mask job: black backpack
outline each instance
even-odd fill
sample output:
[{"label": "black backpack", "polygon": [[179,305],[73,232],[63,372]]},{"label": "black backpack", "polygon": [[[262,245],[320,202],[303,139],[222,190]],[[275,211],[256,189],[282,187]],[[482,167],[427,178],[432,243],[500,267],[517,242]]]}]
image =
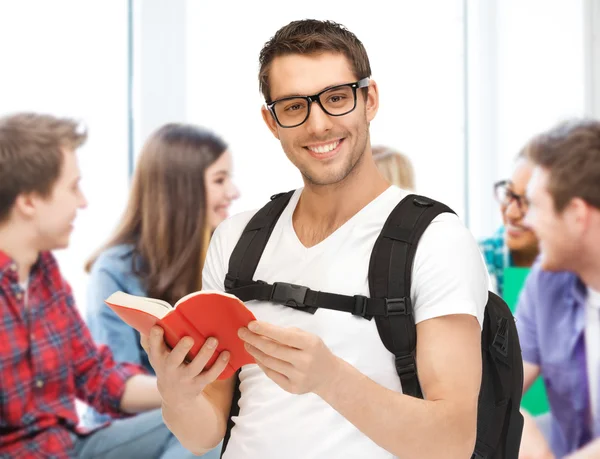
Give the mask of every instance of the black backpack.
[{"label": "black backpack", "polygon": [[[243,301],[256,300],[271,301],[313,314],[319,307],[346,312],[370,320],[374,318],[382,341],[388,350],[394,354],[396,369],[401,381],[403,393],[423,399],[418,377],[415,359],[416,331],[410,297],[412,266],[419,239],[432,220],[441,213],[453,211],[445,205],[423,196],[407,195],[390,214],[374,246],[370,261],[368,278],[371,297],[359,295],[349,296],[326,292],[316,292],[307,287],[281,282],[270,284],[252,278],[275,224],[291,198],[293,191],[274,195],[269,203],[256,213],[246,226],[229,260],[229,269],[224,282],[226,291],[237,296]],[[476,447],[471,459],[517,459],[523,426],[523,418],[519,410],[523,385],[523,368],[521,351],[514,319],[510,309],[500,297],[490,292],[485,312],[481,343],[483,368],[481,388],[479,396]],[[233,425],[232,417],[239,414],[239,380],[238,376],[223,448],[224,453]]]}]

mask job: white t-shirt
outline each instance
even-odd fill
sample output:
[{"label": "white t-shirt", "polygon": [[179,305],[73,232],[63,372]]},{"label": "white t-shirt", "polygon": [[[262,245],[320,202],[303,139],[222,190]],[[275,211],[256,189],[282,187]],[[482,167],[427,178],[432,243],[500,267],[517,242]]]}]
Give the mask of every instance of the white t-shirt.
[{"label": "white t-shirt", "polygon": [[[240,408],[224,459],[251,458],[319,459],[326,458],[388,459],[394,456],[373,442],[315,394],[295,395],[286,392],[269,379],[256,365],[246,365],[240,373]],[[273,231],[253,278],[271,283],[278,281],[307,286],[311,289],[349,295],[369,295],[368,270],[371,251],[387,217],[407,192],[395,187],[390,187],[322,242],[308,249],[299,240],[293,228],[291,218],[302,190],[296,191]],[[422,236],[415,257],[411,293],[416,323],[443,315],[462,313],[476,316],[481,324],[487,297],[488,275],[476,241],[454,214],[440,214]],[[259,320],[286,327],[294,326],[319,336],[334,354],[348,362],[380,385],[398,392],[402,391],[393,356],[382,344],[375,323],[347,313],[321,309],[313,315],[269,302],[248,301],[247,306]],[[216,231],[211,241],[203,274],[203,288],[222,291],[230,256],[244,228],[256,211],[237,215],[223,222]],[[358,398],[369,394],[356,394]]]},{"label": "white t-shirt", "polygon": [[600,361],[600,293],[589,288],[588,291],[586,306],[585,338],[586,346],[586,356],[588,373],[591,408],[591,415],[594,420],[598,420],[598,404],[600,373],[599,369]]}]

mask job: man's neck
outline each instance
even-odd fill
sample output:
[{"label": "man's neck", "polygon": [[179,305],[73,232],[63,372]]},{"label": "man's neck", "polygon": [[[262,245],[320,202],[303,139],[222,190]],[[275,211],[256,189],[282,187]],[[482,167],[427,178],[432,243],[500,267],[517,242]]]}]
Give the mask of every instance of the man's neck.
[{"label": "man's neck", "polygon": [[535,250],[521,251],[517,251],[511,252],[512,259],[514,266],[521,267],[531,267],[540,252],[536,246]]},{"label": "man's neck", "polygon": [[302,233],[311,234],[307,245],[314,245],[332,233],[387,189],[389,185],[378,172],[375,165],[369,157],[361,160],[369,162],[355,170],[341,182],[334,185],[319,186],[304,182],[305,186],[293,216],[294,227],[302,240]]},{"label": "man's neck", "polygon": [[600,291],[600,247],[597,242],[600,240],[600,232],[595,233],[599,235],[594,238],[588,238],[589,243],[585,244],[586,248],[582,250],[577,258],[578,264],[576,271],[578,275],[585,285],[596,291]]},{"label": "man's neck", "polygon": [[17,265],[19,282],[22,283],[27,281],[32,267],[39,257],[39,250],[35,248],[28,237],[26,232],[13,225],[0,226],[0,250],[12,258]]},{"label": "man's neck", "polygon": [[595,291],[600,292],[600,263],[598,263],[594,266],[590,266],[580,272],[579,275],[584,284]]}]

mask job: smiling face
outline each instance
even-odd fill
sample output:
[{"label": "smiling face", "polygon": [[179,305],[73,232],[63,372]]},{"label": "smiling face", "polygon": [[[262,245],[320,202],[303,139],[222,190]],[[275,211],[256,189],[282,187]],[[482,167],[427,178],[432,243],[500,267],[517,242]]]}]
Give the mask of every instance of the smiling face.
[{"label": "smiling face", "polygon": [[[270,130],[280,141],[283,149],[290,161],[300,170],[307,186],[325,186],[338,184],[348,177],[356,168],[361,167],[363,155],[369,147],[369,124],[376,114],[378,105],[377,89],[375,83],[371,80],[366,101],[362,90],[357,90],[356,108],[350,113],[340,116],[331,116],[325,113],[317,103],[312,103],[308,120],[299,126],[291,128],[283,128],[278,125],[270,112],[264,106],[262,111],[263,117]],[[333,86],[355,82],[359,79],[352,71],[348,60],[344,55],[328,52],[318,54],[304,55],[293,54],[277,57],[272,62],[269,74],[271,89],[271,99],[275,101],[287,97],[313,95]]]},{"label": "smiling face", "polygon": [[[528,252],[537,251],[538,241],[532,229],[525,225],[524,218],[527,209],[521,209],[514,198],[508,202],[501,204],[501,209],[503,221],[505,228],[505,241],[508,248],[514,252]],[[510,192],[520,196],[525,196],[527,187],[533,171],[533,165],[527,159],[520,159],[516,164],[508,188]]]},{"label": "smiling face", "polygon": [[539,240],[541,255],[541,264],[543,269],[553,271],[570,270],[577,271],[578,260],[582,258],[581,233],[577,226],[577,218],[573,218],[573,212],[570,205],[559,214],[556,210],[554,201],[548,189],[549,172],[541,167],[536,167],[527,189],[527,194],[530,201],[530,206],[527,216],[527,222],[534,230]]},{"label": "smiling face", "polygon": [[214,231],[219,224],[228,217],[228,210],[232,201],[239,197],[239,191],[232,180],[232,157],[229,151],[225,151],[219,158],[206,169],[205,174],[207,209],[207,224],[210,230]]}]

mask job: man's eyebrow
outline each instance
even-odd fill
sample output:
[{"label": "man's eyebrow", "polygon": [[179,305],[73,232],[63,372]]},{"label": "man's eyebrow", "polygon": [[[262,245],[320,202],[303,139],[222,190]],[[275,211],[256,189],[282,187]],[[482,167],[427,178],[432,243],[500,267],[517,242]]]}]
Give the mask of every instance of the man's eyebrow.
[{"label": "man's eyebrow", "polygon": [[307,94],[293,93],[279,97],[276,99],[273,100],[276,101],[289,98],[298,97],[306,97],[318,94],[338,86],[346,85],[354,83],[355,82],[346,83],[348,82],[344,83],[338,83],[332,84],[318,91],[317,93],[308,95]]}]

